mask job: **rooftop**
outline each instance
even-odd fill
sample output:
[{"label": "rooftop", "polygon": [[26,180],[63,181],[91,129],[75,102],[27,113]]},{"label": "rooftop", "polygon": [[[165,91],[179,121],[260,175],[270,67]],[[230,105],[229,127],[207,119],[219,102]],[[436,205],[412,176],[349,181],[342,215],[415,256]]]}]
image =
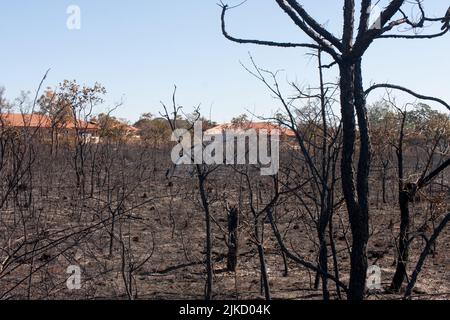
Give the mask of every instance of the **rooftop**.
[{"label": "rooftop", "polygon": [[205,134],[220,134],[224,132],[222,131],[229,130],[238,132],[241,131],[250,130],[252,129],[257,131],[262,130],[267,130],[269,134],[273,130],[279,130],[281,135],[291,137],[295,137],[296,135],[294,131],[290,129],[281,127],[280,125],[267,122],[244,122],[246,123],[239,124],[227,123],[219,125],[210,129],[205,132]]},{"label": "rooftop", "polygon": [[[35,128],[52,128],[52,121],[50,117],[46,115],[38,114],[22,114],[8,113],[4,113],[0,115],[0,125],[4,126],[4,125],[13,127],[26,128],[24,127]],[[57,126],[60,128],[73,129],[77,128],[81,129],[96,130],[98,129],[98,125],[94,123],[80,120],[76,121],[70,120],[63,123],[61,123]]]}]

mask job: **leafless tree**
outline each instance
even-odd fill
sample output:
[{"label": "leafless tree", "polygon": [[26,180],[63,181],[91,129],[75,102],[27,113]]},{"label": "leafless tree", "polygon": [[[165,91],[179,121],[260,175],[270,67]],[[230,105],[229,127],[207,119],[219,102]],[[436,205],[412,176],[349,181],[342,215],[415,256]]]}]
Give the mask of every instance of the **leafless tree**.
[{"label": "leafless tree", "polygon": [[[368,181],[370,170],[371,148],[369,125],[367,120],[366,97],[371,90],[382,87],[389,87],[411,93],[412,91],[402,87],[388,84],[381,84],[364,91],[362,72],[363,68],[362,59],[373,42],[382,39],[429,39],[444,36],[449,30],[448,24],[444,24],[444,28],[438,32],[430,34],[417,34],[418,31],[426,27],[426,23],[446,21],[446,17],[430,18],[425,12],[422,1],[418,0],[411,3],[404,0],[394,0],[388,1],[379,17],[378,22],[375,26],[370,26],[372,0],[360,0],[361,11],[359,21],[355,23],[356,4],[354,0],[344,0],[342,36],[336,36],[328,30],[311,15],[298,0],[275,0],[279,7],[286,13],[299,29],[311,39],[313,43],[285,43],[248,39],[240,39],[229,34],[226,29],[226,13],[233,8],[225,4],[221,4],[222,10],[221,19],[223,35],[229,40],[243,44],[251,44],[289,48],[312,48],[328,54],[332,60],[330,66],[336,65],[339,69],[340,79],[340,93],[341,115],[343,127],[343,145],[341,165],[342,188],[347,208],[352,231],[352,247],[350,279],[348,298],[360,300],[364,298],[367,267],[367,245],[369,238],[369,207],[368,198],[369,186]],[[357,133],[359,137],[359,156],[355,182],[355,173],[353,167],[353,160]],[[406,15],[406,6],[416,5],[421,14],[417,20]],[[410,28],[413,34],[397,33],[393,32],[398,26],[406,26]]]}]

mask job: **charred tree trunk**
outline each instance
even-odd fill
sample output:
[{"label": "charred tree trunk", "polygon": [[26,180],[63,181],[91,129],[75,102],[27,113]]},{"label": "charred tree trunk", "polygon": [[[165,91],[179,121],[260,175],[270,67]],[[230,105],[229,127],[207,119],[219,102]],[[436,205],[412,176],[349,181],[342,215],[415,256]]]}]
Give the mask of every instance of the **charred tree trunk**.
[{"label": "charred tree trunk", "polygon": [[385,161],[381,161],[382,163],[382,172],[381,176],[382,190],[382,198],[383,204],[386,204],[387,202],[386,188],[387,176],[387,172],[389,164],[389,160]]},{"label": "charred tree trunk", "polygon": [[113,211],[111,213],[111,222],[109,247],[109,256],[111,257],[113,256],[114,242],[115,225],[116,219],[116,213],[117,212]]},{"label": "charred tree trunk", "polygon": [[[361,66],[359,61],[356,63],[346,60],[341,63],[340,68],[341,109],[343,128],[343,147],[341,164],[342,182],[342,186],[352,232],[351,269],[348,296],[349,300],[363,300],[366,282],[367,264],[367,245],[369,232],[368,221],[368,177],[370,165],[370,143],[367,119],[365,109],[365,100],[362,85]],[[354,183],[353,156],[355,152],[356,131],[355,112],[355,107],[357,112],[360,137],[360,153],[358,165],[356,196]]]},{"label": "charred tree trunk", "polygon": [[205,225],[206,237],[205,241],[206,247],[206,257],[205,261],[206,265],[206,274],[207,276],[205,290],[205,300],[209,301],[213,299],[213,277],[212,254],[212,241],[211,218],[209,208],[209,204],[206,192],[205,185],[205,177],[202,173],[202,170],[198,164],[197,166],[199,187],[202,205],[204,210],[205,216]]},{"label": "charred tree trunk", "polygon": [[391,285],[391,290],[395,292],[399,292],[404,281],[406,276],[406,271],[407,263],[409,255],[409,248],[408,237],[410,229],[409,199],[408,191],[402,189],[399,193],[399,201],[401,217],[398,252],[396,269]]},{"label": "charred tree trunk", "polygon": [[399,190],[398,197],[401,218],[398,249],[396,269],[390,288],[393,292],[399,292],[406,276],[406,265],[408,258],[409,248],[408,240],[410,225],[409,202],[409,193],[405,188],[403,180],[404,178],[403,149],[404,131],[407,115],[406,111],[402,113],[402,120],[400,130],[399,140],[396,152],[397,153],[398,171],[398,186]]},{"label": "charred tree trunk", "polygon": [[228,213],[228,240],[227,244],[228,248],[227,263],[227,270],[232,272],[236,271],[238,260],[238,235],[239,217],[239,213],[237,208],[232,208]]},{"label": "charred tree trunk", "polygon": [[[328,253],[327,246],[325,238],[325,232],[321,233],[321,234],[319,238],[320,245],[319,260],[319,269],[325,272],[328,272]],[[329,300],[330,296],[329,294],[327,277],[323,274],[321,274],[322,285],[323,297],[324,300]]]},{"label": "charred tree trunk", "polygon": [[265,300],[271,300],[271,296],[269,280],[266,261],[265,257],[265,253],[263,236],[262,232],[259,227],[260,221],[259,217],[255,215],[254,222],[254,230],[256,238],[257,243],[257,247],[260,263],[261,281],[262,287],[264,290]]},{"label": "charred tree trunk", "polygon": [[[357,299],[363,299],[366,285],[367,270],[368,266],[367,261],[367,245],[369,238],[369,179],[371,160],[371,142],[369,130],[369,125],[366,106],[366,100],[363,86],[362,71],[362,58],[356,62],[355,69],[355,107],[358,121],[359,137],[359,154],[357,180],[357,194],[359,209],[359,214],[356,225],[357,232],[356,236],[358,243],[354,259],[356,265],[357,275],[355,274],[356,281],[355,286]],[[353,236],[355,239],[355,232]]]},{"label": "charred tree trunk", "polygon": [[[319,249],[319,269],[326,273],[328,272],[328,256],[326,240],[326,229],[328,225],[330,216],[329,199],[330,191],[328,187],[328,171],[329,167],[328,158],[329,153],[327,140],[328,132],[328,127],[326,109],[326,94],[324,84],[322,60],[321,52],[319,49],[318,54],[318,63],[320,87],[321,114],[322,120],[322,127],[323,133],[321,151],[322,155],[321,164],[321,179],[320,214],[318,224],[318,237],[320,246]],[[323,274],[321,275],[323,296],[324,300],[329,300],[328,281],[327,277]],[[316,273],[316,290],[318,287],[319,273]]]}]

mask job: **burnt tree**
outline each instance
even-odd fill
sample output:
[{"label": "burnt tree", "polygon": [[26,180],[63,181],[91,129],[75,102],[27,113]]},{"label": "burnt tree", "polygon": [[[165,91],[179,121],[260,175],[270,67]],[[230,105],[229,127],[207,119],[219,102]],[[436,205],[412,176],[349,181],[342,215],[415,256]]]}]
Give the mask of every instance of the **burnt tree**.
[{"label": "burnt tree", "polygon": [[[351,268],[348,295],[348,299],[364,299],[367,266],[367,245],[369,237],[369,204],[368,200],[369,190],[368,182],[371,158],[371,143],[366,105],[366,97],[368,92],[364,90],[362,73],[363,67],[362,61],[366,52],[375,40],[382,39],[431,39],[445,35],[450,29],[449,24],[444,24],[443,29],[433,34],[420,34],[416,32],[412,34],[389,32],[398,26],[409,26],[414,31],[425,28],[425,22],[436,22],[447,21],[446,17],[436,18],[430,18],[426,15],[423,5],[423,1],[418,0],[411,2],[404,0],[392,0],[387,2],[376,23],[371,27],[372,0],[361,0],[359,22],[354,21],[357,9],[355,0],[345,0],[343,10],[343,25],[341,37],[335,36],[314,18],[309,13],[298,0],[275,0],[279,7],[286,13],[299,29],[311,39],[314,43],[297,43],[268,41],[236,38],[228,33],[226,29],[225,17],[228,10],[234,8],[223,4],[221,17],[222,33],[228,40],[243,44],[253,44],[284,48],[306,48],[320,50],[330,56],[333,61],[329,66],[338,66],[340,75],[341,113],[343,132],[343,145],[341,165],[342,187],[351,226],[352,236]],[[421,13],[419,19],[412,19],[405,14],[407,5],[414,5],[418,7]],[[359,151],[358,162],[356,170],[352,169],[356,151]],[[377,85],[382,88],[387,85]],[[358,148],[355,147],[358,140]],[[394,89],[403,89],[399,87]]]}]

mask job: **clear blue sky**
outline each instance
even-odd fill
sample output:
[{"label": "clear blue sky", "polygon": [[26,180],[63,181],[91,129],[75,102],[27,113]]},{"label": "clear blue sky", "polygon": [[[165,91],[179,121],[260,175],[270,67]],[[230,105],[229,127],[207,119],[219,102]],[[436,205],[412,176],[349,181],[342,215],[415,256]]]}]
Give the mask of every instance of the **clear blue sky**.
[{"label": "clear blue sky", "polygon": [[[273,70],[282,69],[287,71],[281,79],[297,80],[302,85],[317,84],[315,62],[307,58],[305,49],[280,49],[234,44],[223,38],[220,31],[220,9],[214,0],[133,0],[129,1],[93,0],[15,0],[2,2],[0,6],[0,36],[2,48],[0,52],[0,86],[4,86],[10,99],[18,95],[21,90],[35,90],[44,72],[51,69],[46,85],[53,86],[65,79],[76,79],[81,83],[91,84],[97,81],[105,85],[108,91],[107,106],[123,98],[125,104],[116,112],[117,116],[135,120],[144,112],[158,113],[160,100],[169,101],[173,85],[179,86],[179,100],[186,108],[201,103],[203,112],[208,115],[211,105],[213,120],[224,121],[249,109],[259,114],[269,114],[278,107],[264,87],[241,67],[238,61],[248,62],[248,51],[261,66]],[[369,51],[364,61],[365,84],[388,81],[409,87],[425,94],[434,95],[450,101],[449,75],[450,67],[450,35],[436,40],[379,40]],[[295,42],[307,39],[272,0],[249,0],[245,5],[229,13],[229,32],[237,36]],[[304,4],[317,19],[339,35],[342,1],[304,0]],[[81,7],[81,30],[70,31],[66,27],[66,9],[71,3]],[[425,6],[432,16],[442,16],[448,6],[448,0],[425,0]],[[335,80],[335,71],[327,71],[327,79]],[[230,4],[236,4],[240,0],[230,0]]]}]

